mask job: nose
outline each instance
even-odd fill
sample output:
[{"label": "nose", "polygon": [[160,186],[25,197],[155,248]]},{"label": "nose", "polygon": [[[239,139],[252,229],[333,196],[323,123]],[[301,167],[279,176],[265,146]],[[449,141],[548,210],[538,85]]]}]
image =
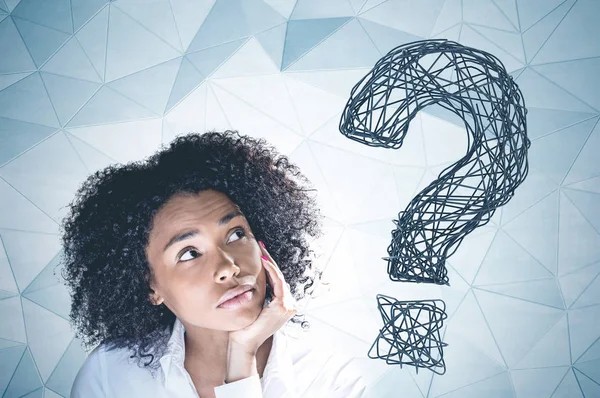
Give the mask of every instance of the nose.
[{"label": "nose", "polygon": [[217,247],[217,264],[216,279],[219,281],[224,281],[234,276],[238,275],[240,271],[240,267],[236,265],[233,258],[227,253],[219,247]]}]

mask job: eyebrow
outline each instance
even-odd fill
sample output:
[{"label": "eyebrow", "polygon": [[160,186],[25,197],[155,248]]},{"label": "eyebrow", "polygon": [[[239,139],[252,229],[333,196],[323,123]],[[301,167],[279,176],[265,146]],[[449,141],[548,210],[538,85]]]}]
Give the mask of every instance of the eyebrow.
[{"label": "eyebrow", "polygon": [[[170,246],[174,244],[193,237],[201,233],[198,229],[190,231],[174,236],[166,245],[163,251],[166,251]],[[243,216],[242,212],[238,210],[235,210],[230,212],[221,218],[217,223],[218,227],[219,226],[226,224],[234,218],[239,216]]]}]

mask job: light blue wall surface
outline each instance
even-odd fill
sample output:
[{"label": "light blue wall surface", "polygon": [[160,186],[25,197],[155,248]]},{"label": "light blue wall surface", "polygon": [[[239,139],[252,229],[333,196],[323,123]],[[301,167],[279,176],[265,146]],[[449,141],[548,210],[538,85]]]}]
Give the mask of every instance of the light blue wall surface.
[{"label": "light blue wall surface", "polygon": [[[182,132],[232,128],[270,141],[297,163],[318,189],[320,205],[327,218],[321,264],[332,283],[330,295],[311,301],[308,313],[316,334],[354,355],[376,397],[548,397],[563,398],[600,397],[600,73],[600,1],[588,0],[189,0],[0,0],[0,397],[68,397],[71,383],[86,355],[68,324],[69,295],[54,273],[60,254],[58,225],[76,188],[88,174],[109,164],[143,158]],[[448,263],[451,287],[390,283],[383,260],[397,213],[444,168],[463,156],[467,133],[436,112],[422,113],[414,120],[403,148],[397,151],[369,148],[343,138],[336,127],[352,86],[389,50],[408,41],[443,37],[496,54],[522,89],[528,110],[530,174],[513,199],[496,213],[490,223],[469,235]],[[447,373],[443,376],[393,367],[365,356],[381,325],[374,294],[385,293],[401,299],[443,298],[450,316],[445,332]]]}]

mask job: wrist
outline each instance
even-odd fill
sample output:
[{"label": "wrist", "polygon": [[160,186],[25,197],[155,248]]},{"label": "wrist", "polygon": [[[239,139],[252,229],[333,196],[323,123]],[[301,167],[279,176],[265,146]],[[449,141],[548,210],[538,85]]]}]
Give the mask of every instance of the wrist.
[{"label": "wrist", "polygon": [[230,342],[228,349],[227,371],[226,374],[225,383],[231,383],[258,374],[256,356],[256,350]]}]

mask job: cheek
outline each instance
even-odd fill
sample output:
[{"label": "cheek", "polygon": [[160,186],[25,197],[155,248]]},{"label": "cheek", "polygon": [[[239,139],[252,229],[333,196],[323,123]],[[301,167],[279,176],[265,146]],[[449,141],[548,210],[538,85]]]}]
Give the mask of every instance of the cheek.
[{"label": "cheek", "polygon": [[211,291],[209,287],[199,276],[180,278],[174,281],[170,287],[170,293],[173,305],[177,311],[176,314],[185,317],[195,314],[207,312],[215,298],[211,296]]}]

